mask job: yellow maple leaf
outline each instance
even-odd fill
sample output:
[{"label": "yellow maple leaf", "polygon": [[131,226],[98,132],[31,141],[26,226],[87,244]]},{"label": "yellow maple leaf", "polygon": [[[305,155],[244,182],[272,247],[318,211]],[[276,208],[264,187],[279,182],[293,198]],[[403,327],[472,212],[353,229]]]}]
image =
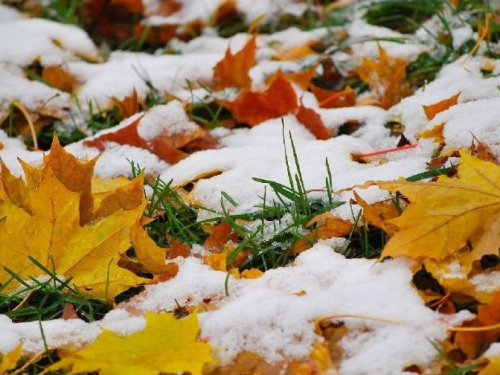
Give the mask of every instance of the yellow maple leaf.
[{"label": "yellow maple leaf", "polygon": [[370,86],[370,88],[376,95],[380,101],[380,105],[384,108],[387,109],[396,104],[403,98],[411,94],[411,89],[409,84],[405,80],[407,62],[401,58],[389,56],[385,50],[379,44],[378,48],[379,52],[379,60],[364,58],[362,64],[358,67],[357,71],[361,79]]},{"label": "yellow maple leaf", "polygon": [[249,75],[249,71],[256,63],[255,53],[257,46],[257,41],[256,36],[253,36],[241,50],[234,54],[227,48],[225,56],[214,68],[214,78],[217,90],[228,87],[237,87],[247,89],[251,87],[252,80]]},{"label": "yellow maple leaf", "polygon": [[414,258],[442,260],[468,244],[472,247],[470,262],[480,259],[483,255],[498,254],[500,243],[500,167],[496,164],[478,159],[461,150],[461,156],[456,177],[441,176],[436,182],[409,182],[403,179],[396,182],[378,182],[379,186],[392,192],[398,191],[405,195],[411,202],[400,217],[388,221],[398,227],[397,231],[387,244],[382,253],[382,257],[404,255]]},{"label": "yellow maple leaf", "polygon": [[482,369],[479,373],[479,375],[498,375],[500,372],[500,355],[494,355],[496,356],[487,357],[489,361],[489,362],[486,367]]},{"label": "yellow maple leaf", "polygon": [[[4,218],[0,223],[0,263],[3,267],[0,271],[0,284],[9,283],[3,290],[7,292],[15,290],[20,284],[17,280],[13,280],[7,269],[17,274],[19,278],[26,280],[44,275],[45,271],[28,257],[32,257],[44,267],[66,278],[72,278],[72,284],[83,293],[110,301],[118,294],[132,286],[145,281],[129,271],[118,266],[118,259],[130,246],[130,228],[140,219],[146,203],[142,195],[142,175],[129,183],[133,192],[127,196],[127,189],[108,193],[113,199],[102,199],[97,210],[93,211],[93,197],[91,191],[91,179],[95,160],[82,163],[63,149],[56,140],[50,155],[46,157],[42,166],[38,169],[22,162],[27,182],[12,176],[6,166],[2,165],[1,179],[4,195],[0,200],[0,217]],[[137,185],[141,195],[137,200]]]},{"label": "yellow maple leaf", "polygon": [[181,373],[188,372],[194,375],[201,374],[204,363],[215,362],[214,358],[210,355],[211,345],[196,340],[199,330],[197,314],[195,312],[185,319],[177,319],[171,314],[147,313],[146,318],[146,325],[145,329],[127,336],[121,336],[109,330],[104,330],[94,343],[83,349],[62,353],[63,359],[51,366],[48,370],[55,370],[65,368],[71,368],[69,374],[74,374],[98,371],[100,375],[157,375],[161,373]]},{"label": "yellow maple leaf", "polygon": [[22,352],[22,345],[18,345],[16,348],[11,351],[7,353],[0,353],[0,375],[2,375],[7,374],[9,370],[14,370],[12,369],[16,368],[17,364],[21,358]]}]

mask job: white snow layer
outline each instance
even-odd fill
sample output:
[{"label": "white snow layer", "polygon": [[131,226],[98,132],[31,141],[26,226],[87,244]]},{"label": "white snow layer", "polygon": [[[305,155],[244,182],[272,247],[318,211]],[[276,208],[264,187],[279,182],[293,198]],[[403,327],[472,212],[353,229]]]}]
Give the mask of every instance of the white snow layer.
[{"label": "white snow layer", "polygon": [[[258,279],[228,279],[229,296],[225,297],[224,282],[227,273],[212,270],[193,257],[182,260],[176,277],[166,282],[146,287],[146,291],[135,299],[109,313],[101,322],[85,323],[79,320],[56,320],[42,323],[48,346],[79,345],[94,340],[103,327],[126,334],[142,329],[144,322],[142,318],[130,316],[125,310],[141,313],[151,311],[172,311],[178,304],[194,306],[201,304],[208,297],[220,307],[212,312],[200,310],[201,336],[217,347],[216,354],[223,363],[227,363],[240,351],[247,350],[257,353],[271,363],[286,358],[307,358],[314,343],[324,340],[313,332],[316,319],[333,314],[352,314],[388,320],[389,322],[378,322],[361,318],[340,318],[351,331],[339,342],[345,352],[339,373],[348,375],[372,373],[383,374],[400,374],[405,367],[412,365],[428,365],[437,356],[431,342],[446,339],[448,327],[470,318],[470,314],[442,315],[425,307],[417,292],[410,285],[412,273],[408,264],[401,260],[378,263],[372,260],[348,260],[323,244],[317,244],[310,250],[301,254],[293,265],[268,271]],[[0,349],[6,351],[23,341],[25,350],[34,352],[43,349],[43,341],[38,322],[15,324],[5,317],[1,317],[2,342]]]}]

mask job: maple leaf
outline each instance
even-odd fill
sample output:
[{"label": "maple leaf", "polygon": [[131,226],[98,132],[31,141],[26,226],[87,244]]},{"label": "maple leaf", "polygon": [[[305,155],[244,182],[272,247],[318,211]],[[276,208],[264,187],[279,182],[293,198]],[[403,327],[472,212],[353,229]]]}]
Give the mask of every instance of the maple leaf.
[{"label": "maple leaf", "polygon": [[79,350],[62,353],[63,359],[48,368],[52,370],[71,368],[69,374],[75,374],[99,371],[99,375],[157,375],[161,373],[184,373],[188,372],[194,375],[201,375],[204,364],[216,361],[210,354],[211,348],[209,344],[196,340],[200,329],[196,312],[183,319],[177,319],[171,314],[146,313],[146,326],[143,330],[124,337],[109,330],[104,330],[92,344],[85,348]]},{"label": "maple leaf", "polygon": [[379,182],[377,185],[392,192],[398,191],[405,195],[411,202],[400,217],[388,221],[397,226],[398,230],[386,245],[381,257],[405,255],[414,258],[429,258],[441,260],[452,254],[469,243],[472,247],[470,261],[479,260],[483,255],[497,254],[500,243],[500,167],[493,163],[480,160],[462,150],[460,162],[457,171],[457,177],[453,178],[442,176],[435,182],[409,182],[402,180],[395,182]]},{"label": "maple leaf", "polygon": [[493,355],[495,356],[491,356],[487,357],[489,361],[486,367],[482,369],[479,373],[479,375],[496,375],[500,373],[500,355]]},{"label": "maple leaf", "polygon": [[315,96],[318,101],[320,107],[325,108],[333,108],[350,107],[355,105],[356,101],[356,94],[354,90],[348,85],[343,91],[334,91],[326,90],[314,85],[311,85],[311,90]]},{"label": "maple leaf", "polygon": [[330,138],[332,134],[332,130],[326,127],[320,115],[312,109],[306,107],[301,103],[296,113],[297,120],[303,124],[317,139],[324,140]]},{"label": "maple leaf", "polygon": [[304,90],[307,90],[310,84],[310,82],[314,75],[316,71],[316,67],[315,65],[307,69],[295,72],[284,72],[280,69],[278,70],[270,76],[267,82],[270,84],[279,77],[283,77],[286,80],[294,83]]},{"label": "maple leaf", "polygon": [[444,128],[445,124],[441,123],[434,126],[430,129],[426,130],[421,133],[420,132],[419,138],[428,139],[433,138],[436,143],[444,143],[445,139],[443,133]]},{"label": "maple leaf", "polygon": [[131,95],[127,96],[120,100],[114,97],[112,99],[113,106],[119,109],[121,118],[124,119],[129,117],[139,112],[140,112],[140,105],[137,93],[134,87]]},{"label": "maple leaf", "polygon": [[458,103],[458,99],[461,94],[462,93],[458,93],[458,94],[452,96],[439,102],[432,105],[424,105],[422,106],[428,120],[431,120],[439,113],[444,111],[457,104]]},{"label": "maple leaf", "polygon": [[210,234],[207,238],[204,243],[204,247],[210,251],[221,252],[225,246],[228,242],[232,242],[237,243],[238,235],[233,229],[229,223],[223,221],[211,229]]},{"label": "maple leaf", "polygon": [[396,227],[392,224],[387,221],[397,217],[401,214],[397,209],[392,203],[384,202],[378,202],[371,204],[369,204],[365,201],[358,195],[356,191],[353,191],[353,193],[357,203],[363,208],[363,217],[366,223],[367,223],[385,231],[387,234],[392,235],[396,231]]},{"label": "maple leaf", "polygon": [[[326,239],[334,237],[343,237],[349,234],[353,228],[353,224],[350,222],[334,216],[328,212],[326,213],[320,214],[314,217],[306,223],[305,228],[308,228],[316,224],[316,228],[304,237],[307,237],[310,241],[315,242],[319,239]],[[300,253],[310,248],[312,244],[300,238],[294,245],[292,249],[292,253]]]},{"label": "maple leaf", "polygon": [[[169,163],[175,163],[184,158],[187,154],[179,149],[190,142],[203,136],[205,132],[202,128],[197,125],[186,131],[175,133],[170,133],[169,122],[165,121],[164,125],[166,125],[164,131],[156,136],[152,139],[147,140],[141,137],[138,130],[143,116],[136,119],[129,124],[116,130],[104,132],[104,134],[99,134],[92,139],[83,141],[83,144],[90,147],[94,147],[101,151],[105,149],[105,142],[113,142],[124,145],[129,145],[147,150],[156,155],[161,159]],[[189,121],[186,115],[182,121]],[[167,104],[173,106],[176,104],[171,102],[173,104]]]},{"label": "maple leaf", "polygon": [[239,95],[236,100],[226,102],[225,105],[231,110],[233,115],[238,121],[254,126],[264,121],[286,115],[294,111],[298,106],[296,93],[291,84],[280,74],[270,85],[264,92],[257,92],[245,91]]},{"label": "maple leaf", "polygon": [[12,370],[16,368],[17,364],[21,358],[22,352],[22,345],[19,345],[11,351],[7,353],[0,353],[0,375],[4,375],[8,374],[9,370]]},{"label": "maple leaf", "polygon": [[315,55],[316,53],[310,46],[309,44],[305,44],[298,46],[294,46],[279,52],[272,57],[274,60],[283,61],[295,61],[311,55]]},{"label": "maple leaf", "polygon": [[403,98],[412,93],[410,86],[405,80],[407,62],[400,58],[389,56],[385,50],[379,44],[378,48],[379,52],[379,60],[364,58],[362,65],[358,67],[357,71],[361,79],[370,86],[371,89],[380,100],[380,104],[383,108],[387,109],[397,103]]},{"label": "maple leaf", "polygon": [[225,56],[214,68],[214,77],[217,90],[229,87],[235,87],[249,89],[252,82],[249,73],[250,69],[256,64],[255,52],[256,48],[256,36],[253,36],[242,49],[233,55],[228,46]]},{"label": "maple leaf", "polygon": [[48,66],[43,68],[42,74],[42,78],[52,86],[62,91],[68,92],[72,92],[76,85],[78,81],[72,75],[62,68],[58,66]]},{"label": "maple leaf", "polygon": [[[147,272],[150,272],[156,275],[163,275],[172,278],[178,273],[178,264],[172,263],[167,264],[165,261],[166,257],[166,250],[156,245],[156,243],[150,238],[142,227],[138,221],[131,229],[131,239],[138,260],[143,266]],[[163,281],[166,279],[163,276]]]},{"label": "maple leaf", "polygon": [[[132,286],[145,281],[129,271],[119,267],[117,263],[119,258],[130,246],[130,227],[140,219],[146,203],[143,197],[129,200],[123,192],[109,192],[108,196],[122,196],[122,200],[111,199],[111,203],[104,199],[100,204],[96,214],[93,210],[93,196],[89,192],[95,159],[82,163],[61,148],[56,139],[51,153],[45,157],[42,167],[36,168],[22,162],[27,182],[12,176],[4,164],[1,175],[4,195],[0,201],[0,216],[5,218],[0,224],[0,262],[4,267],[0,272],[0,283],[10,283],[4,287],[6,292],[15,290],[19,285],[18,280],[12,280],[6,269],[16,273],[19,278],[27,280],[44,275],[44,271],[37,266],[29,257],[37,260],[41,265],[59,275],[72,279],[72,283],[83,293],[111,300],[118,294]],[[142,175],[131,182],[131,186],[142,186]]]},{"label": "maple leaf", "polygon": [[[456,333],[454,343],[470,358],[474,358],[483,351],[486,347],[500,338],[500,329],[493,329],[495,330],[480,331],[459,331]],[[495,325],[500,323],[500,291],[494,294],[490,303],[478,307],[477,315],[475,319],[464,324],[464,327],[474,327],[478,328]]]}]

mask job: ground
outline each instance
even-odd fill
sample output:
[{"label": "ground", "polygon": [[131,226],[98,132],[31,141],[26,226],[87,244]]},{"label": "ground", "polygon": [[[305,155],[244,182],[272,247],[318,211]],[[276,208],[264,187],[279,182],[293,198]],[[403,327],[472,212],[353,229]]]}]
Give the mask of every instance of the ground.
[{"label": "ground", "polygon": [[471,0],[257,1],[239,0],[91,0],[5,1],[0,4],[0,265],[0,374],[74,373],[131,374],[189,373],[194,374],[494,374],[500,372],[500,132],[500,2]]}]

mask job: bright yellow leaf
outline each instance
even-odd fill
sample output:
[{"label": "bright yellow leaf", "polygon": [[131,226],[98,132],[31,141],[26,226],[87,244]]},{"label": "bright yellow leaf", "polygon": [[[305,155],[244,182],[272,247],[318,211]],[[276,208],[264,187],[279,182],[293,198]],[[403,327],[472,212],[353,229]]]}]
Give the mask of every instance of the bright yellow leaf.
[{"label": "bright yellow leaf", "polygon": [[407,62],[403,58],[389,56],[387,52],[379,45],[379,56],[378,60],[366,58],[363,59],[362,65],[358,67],[357,71],[361,79],[370,86],[370,88],[379,100],[382,107],[387,109],[396,104],[403,98],[413,93],[408,83],[405,79]]},{"label": "bright yellow leaf", "polygon": [[168,274],[174,277],[178,270],[178,266],[174,263],[166,264],[166,249],[159,247],[148,235],[139,222],[137,222],[131,229],[131,238],[138,261],[140,262],[147,271],[157,275],[160,274]]},{"label": "bright yellow leaf", "polygon": [[[111,301],[119,293],[145,280],[118,266],[119,257],[130,247],[130,229],[141,217],[146,203],[144,199],[135,200],[136,205],[116,208],[106,216],[102,215],[92,221],[82,224],[82,215],[86,215],[88,219],[92,217],[93,197],[89,192],[91,184],[92,162],[80,163],[72,155],[57,149],[57,144],[41,168],[27,167],[23,164],[27,178],[27,184],[11,176],[6,167],[2,167],[2,185],[9,199],[0,200],[0,217],[6,217],[0,224],[0,265],[16,273],[20,278],[28,280],[32,277],[40,277],[46,273],[27,257],[34,258],[45,267],[57,274],[72,279],[71,283],[83,293]],[[11,275],[2,268],[0,272],[0,283],[5,283],[11,279]],[[20,286],[19,282],[14,280],[3,290],[7,292],[14,290]],[[131,183],[142,185],[142,180]],[[55,154],[59,161],[52,160]],[[14,188],[24,193],[15,193]],[[67,172],[74,176],[66,176]]]},{"label": "bright yellow leaf", "polygon": [[184,319],[177,320],[172,314],[165,314],[147,313],[145,329],[128,336],[121,336],[111,331],[104,330],[94,343],[87,347],[77,351],[65,352],[61,361],[51,366],[50,370],[70,368],[69,374],[74,374],[98,371],[100,375],[157,375],[161,373],[180,373],[189,372],[193,375],[201,374],[204,364],[215,361],[210,354],[211,348],[209,344],[197,340],[199,329],[198,319],[195,313]]},{"label": "bright yellow leaf", "polygon": [[387,244],[382,253],[382,257],[403,255],[414,258],[429,258],[441,260],[452,254],[468,244],[472,247],[470,261],[478,260],[485,254],[498,254],[500,243],[500,167],[494,163],[483,161],[468,154],[462,150],[456,178],[442,176],[435,182],[409,182],[405,180],[377,183],[382,188],[394,192],[398,191],[405,195],[411,202],[400,217],[388,221],[397,226],[398,230]]},{"label": "bright yellow leaf", "polygon": [[498,355],[494,356],[488,357],[489,362],[487,366],[479,372],[479,375],[498,375],[500,372],[500,355]]},{"label": "bright yellow leaf", "polygon": [[21,358],[22,352],[22,345],[18,345],[16,348],[11,351],[7,353],[0,353],[0,375],[2,375],[7,374],[9,370],[12,370],[16,368],[18,362]]}]

